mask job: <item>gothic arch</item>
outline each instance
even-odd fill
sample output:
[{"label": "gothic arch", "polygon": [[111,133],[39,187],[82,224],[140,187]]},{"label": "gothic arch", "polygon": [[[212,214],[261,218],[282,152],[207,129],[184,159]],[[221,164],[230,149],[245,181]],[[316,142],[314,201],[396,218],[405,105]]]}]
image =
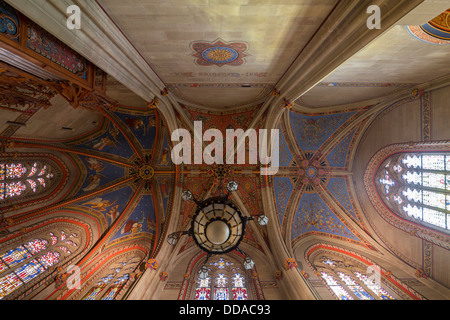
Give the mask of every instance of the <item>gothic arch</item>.
[{"label": "gothic arch", "polygon": [[38,294],[41,286],[45,287],[54,282],[58,270],[63,270],[78,261],[81,254],[85,253],[87,248],[92,244],[92,237],[90,226],[79,220],[68,218],[52,218],[38,224],[22,228],[20,232],[16,232],[2,239],[0,257],[0,282],[2,282],[2,289],[1,298],[10,299],[22,299],[30,295]]},{"label": "gothic arch", "polygon": [[[382,165],[386,166],[390,160],[395,161],[402,159],[405,154],[439,154],[448,153],[450,146],[449,141],[440,141],[442,142],[419,143],[397,144],[388,146],[380,150],[373,156],[368,165],[364,177],[364,184],[369,198],[372,204],[380,216],[385,220],[397,228],[423,239],[450,250],[450,238],[448,230],[443,229],[413,218],[401,211],[393,198],[389,196],[387,200],[385,194],[379,192],[380,184],[375,181],[380,178],[380,168]],[[392,169],[387,172],[391,173]]]},{"label": "gothic arch", "polygon": [[346,300],[344,299],[355,300],[362,299],[369,300],[425,300],[424,297],[401,281],[390,271],[385,269],[370,259],[356,252],[329,244],[323,243],[316,243],[308,248],[305,253],[305,257],[306,261],[316,274],[316,276],[322,280],[327,288],[335,299]]},{"label": "gothic arch", "polygon": [[131,244],[114,247],[109,250],[102,252],[87,265],[81,265],[81,278],[82,280],[81,287],[76,290],[70,289],[63,285],[60,289],[59,293],[56,299],[61,300],[98,300],[102,299],[107,300],[117,299],[125,294],[126,291],[136,278],[136,270],[148,253],[148,248],[143,247],[139,244]]},{"label": "gothic arch", "polygon": [[[210,280],[207,285],[207,289],[209,289],[209,293],[205,300],[216,300],[214,290],[220,287],[228,289],[228,296],[226,300],[233,300],[233,282],[232,278],[238,273],[244,282],[245,294],[246,300],[264,300],[264,298],[256,268],[252,270],[246,270],[243,265],[243,256],[233,253],[211,257],[208,261],[206,265],[209,270],[209,276]],[[196,300],[197,289],[201,289],[198,273],[199,269],[203,266],[206,260],[206,253],[200,252],[193,256],[187,267],[182,287],[180,291],[178,300]],[[215,282],[215,278],[220,277],[227,281],[223,286],[219,285]],[[237,292],[234,296],[242,298]]]}]

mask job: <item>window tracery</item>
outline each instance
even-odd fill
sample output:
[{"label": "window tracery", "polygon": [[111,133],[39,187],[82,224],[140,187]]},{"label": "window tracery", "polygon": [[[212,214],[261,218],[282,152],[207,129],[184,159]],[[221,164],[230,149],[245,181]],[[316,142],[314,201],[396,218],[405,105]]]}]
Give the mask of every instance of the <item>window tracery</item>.
[{"label": "window tracery", "polygon": [[39,195],[51,187],[54,176],[54,170],[52,166],[43,163],[39,161],[21,160],[8,161],[0,160],[0,203],[7,200],[11,201],[31,195]]},{"label": "window tracery", "polygon": [[127,257],[122,260],[115,263],[102,272],[95,284],[89,289],[82,299],[83,300],[114,300],[121,292],[131,278],[131,274],[137,268],[141,258],[135,256],[133,257]]},{"label": "window tracery", "polygon": [[[60,231],[45,232],[41,233],[38,237],[34,238],[1,253],[0,256],[0,300],[3,299],[25,285],[29,284],[31,281],[70,257],[73,253],[68,250],[61,250],[60,246],[63,241],[63,237],[58,237],[57,234],[61,234],[65,231],[59,230]],[[73,246],[70,245],[66,246],[74,250],[75,245],[81,241],[75,233],[72,233],[72,240]]]},{"label": "window tracery", "polygon": [[391,156],[385,160],[378,170],[375,181],[376,187],[380,197],[390,210],[398,215],[432,227],[436,229],[445,230],[450,230],[450,153],[400,153]]},{"label": "window tracery", "polygon": [[195,300],[249,300],[244,268],[240,266],[236,266],[234,263],[222,258],[218,258],[218,259],[209,263],[209,270],[210,276],[205,279],[196,278]]},{"label": "window tracery", "polygon": [[395,300],[394,295],[388,292],[383,286],[383,281],[381,276],[376,276],[366,268],[348,260],[343,259],[339,257],[328,254],[320,254],[315,259],[314,266],[318,275],[337,299],[342,300]]}]

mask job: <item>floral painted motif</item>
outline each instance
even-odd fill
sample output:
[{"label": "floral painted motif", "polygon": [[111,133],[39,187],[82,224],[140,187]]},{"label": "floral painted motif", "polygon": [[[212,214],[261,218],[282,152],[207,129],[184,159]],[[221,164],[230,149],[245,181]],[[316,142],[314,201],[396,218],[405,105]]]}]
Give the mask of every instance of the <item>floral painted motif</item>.
[{"label": "floral painted motif", "polygon": [[30,22],[27,29],[27,47],[39,54],[55,63],[74,74],[79,76],[85,80],[87,80],[88,71],[87,64],[87,60],[76,53],[57,39],[38,26]]},{"label": "floral painted motif", "polygon": [[249,55],[246,53],[248,46],[244,43],[240,42],[232,43],[227,43],[219,39],[215,40],[217,41],[211,42],[197,42],[192,44],[192,49],[196,52],[192,55],[197,58],[196,63],[202,66],[208,66],[215,65],[220,67],[225,65],[238,66],[242,65],[244,62],[244,58]]}]

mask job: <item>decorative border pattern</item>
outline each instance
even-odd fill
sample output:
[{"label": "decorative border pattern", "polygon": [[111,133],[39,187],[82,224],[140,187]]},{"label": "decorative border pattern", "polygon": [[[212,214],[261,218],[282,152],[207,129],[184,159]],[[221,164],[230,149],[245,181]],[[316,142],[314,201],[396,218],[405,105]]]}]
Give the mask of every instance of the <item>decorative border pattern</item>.
[{"label": "decorative border pattern", "polygon": [[88,71],[88,63],[86,59],[63,44],[63,43],[40,27],[30,21],[27,27],[27,47],[32,50],[74,74],[87,81]]},{"label": "decorative border pattern", "polygon": [[423,253],[423,259],[422,266],[423,264],[423,269],[428,277],[432,277],[433,275],[433,244],[428,241],[424,240],[422,241]]},{"label": "decorative border pattern", "polygon": [[421,27],[422,26],[406,26],[407,29],[410,34],[419,40],[423,41],[430,44],[439,45],[450,45],[450,41],[442,39],[437,38],[425,32]]},{"label": "decorative border pattern", "polygon": [[422,141],[431,141],[432,139],[432,111],[431,92],[425,92],[421,97],[420,101],[421,109],[421,135]]}]

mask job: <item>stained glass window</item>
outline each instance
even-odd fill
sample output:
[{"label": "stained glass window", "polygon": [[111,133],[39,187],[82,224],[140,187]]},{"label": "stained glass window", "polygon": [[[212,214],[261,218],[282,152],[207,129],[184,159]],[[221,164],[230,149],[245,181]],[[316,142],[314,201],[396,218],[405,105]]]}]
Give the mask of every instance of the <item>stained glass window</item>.
[{"label": "stained glass window", "polygon": [[14,164],[6,165],[6,179],[22,178],[22,177],[27,171],[27,170],[23,165],[19,163],[20,164]]},{"label": "stained glass window", "polygon": [[114,299],[120,291],[121,290],[121,286],[114,286],[110,288],[102,299],[103,300],[114,300]]},{"label": "stained glass window", "polygon": [[0,181],[6,180],[5,179],[6,175],[6,165],[4,163],[0,163]]},{"label": "stained glass window", "polygon": [[199,279],[197,282],[196,294],[195,295],[195,300],[210,300],[210,293],[211,277],[208,277],[204,279]]},{"label": "stained glass window", "polygon": [[5,183],[0,183],[0,200],[4,200],[6,197],[6,187]]},{"label": "stained glass window", "polygon": [[220,258],[218,261],[210,263],[212,264],[209,264],[215,266],[220,269],[224,269],[228,266],[232,265],[233,264],[229,262],[224,260],[223,258]]},{"label": "stained glass window", "polygon": [[54,233],[50,233],[50,236],[52,240],[52,245],[55,245],[58,241],[58,237],[56,237]]},{"label": "stained glass window", "polygon": [[46,268],[50,267],[59,262],[58,257],[61,255],[57,252],[49,252],[39,258],[38,257],[38,261]]},{"label": "stained glass window", "polygon": [[[102,299],[103,300],[114,300],[116,297],[118,295],[125,284],[129,279],[129,274],[125,274],[117,279],[114,283],[114,286],[110,287]],[[120,268],[119,270],[115,270],[116,272],[120,272]]]},{"label": "stained glass window", "polygon": [[249,295],[246,283],[246,278],[243,266],[240,266],[223,258],[220,258],[209,263],[209,274],[210,276],[204,279],[197,279],[195,290],[195,300],[249,300]]},{"label": "stained glass window", "polygon": [[14,291],[19,287],[23,285],[23,283],[14,272],[9,274],[1,278],[0,279],[0,299],[2,299],[9,294]]},{"label": "stained glass window", "polygon": [[221,273],[216,277],[215,278],[215,291],[214,289],[215,295],[215,300],[229,300],[228,279],[223,273]]},{"label": "stained glass window", "polygon": [[376,181],[378,192],[384,195],[382,198],[391,210],[401,216],[406,216],[418,221],[423,222],[431,226],[448,230],[450,229],[450,153],[437,154],[421,153],[415,154],[398,154],[391,156],[388,160],[388,165],[382,166],[378,173],[378,177]]},{"label": "stained glass window", "polygon": [[241,274],[237,273],[232,277],[232,281],[233,287],[240,288],[245,288],[245,280],[243,276]]},{"label": "stained glass window", "polygon": [[29,282],[30,281],[44,271],[46,271],[45,270],[44,266],[37,260],[35,259],[19,268],[15,271],[15,274],[20,277],[21,280],[25,283]]},{"label": "stained glass window", "polygon": [[224,275],[226,274],[220,273],[215,279],[215,285],[218,287],[223,287],[227,286],[228,282],[228,278]]},{"label": "stained glass window", "polygon": [[15,196],[20,196],[26,191],[27,187],[25,184],[20,181],[19,182],[15,182],[7,183],[4,184],[4,195],[3,199],[12,198],[17,197]]},{"label": "stained glass window", "polygon": [[103,286],[99,286],[93,287],[83,299],[84,300],[95,300],[96,298],[103,289],[104,289],[105,285],[101,285]]},{"label": "stained glass window", "polygon": [[[353,261],[343,259],[338,257],[334,258],[331,256],[323,256],[317,260],[321,263],[316,266],[322,279],[333,294],[340,300],[375,300],[382,299],[395,300],[393,296],[381,287],[382,280],[380,276],[378,282],[359,270],[366,269],[368,273],[373,274],[372,269],[368,270],[368,267],[360,266],[356,265]],[[341,270],[346,269],[345,272]]]},{"label": "stained glass window", "polygon": [[195,300],[210,300],[210,288],[198,288],[196,289]]},{"label": "stained glass window", "polygon": [[41,251],[46,249],[48,244],[48,241],[46,240],[37,239],[32,241],[27,244],[25,244],[25,246],[32,255],[33,255],[40,252]]},{"label": "stained glass window", "polygon": [[338,298],[340,300],[353,300],[353,299],[345,289],[339,284],[335,278],[327,273],[322,271],[321,274],[322,277],[328,286]]},{"label": "stained glass window", "polygon": [[361,286],[357,284],[353,278],[349,275],[342,272],[337,272],[337,273],[341,279],[354,294],[361,300],[374,300],[374,298],[364,290]]},{"label": "stained glass window", "polygon": [[[87,293],[83,295],[82,300],[115,300],[122,291],[122,290],[131,278],[131,272],[137,268],[141,262],[141,258],[137,256],[125,258],[128,259],[115,262],[115,265],[104,268],[96,277],[92,287],[87,289]],[[71,237],[75,234],[72,234],[68,237]]]},{"label": "stained glass window", "polygon": [[233,300],[248,300],[247,290],[245,284],[245,280],[243,276],[239,273],[236,273],[232,278],[232,286]]},{"label": "stained glass window", "polygon": [[227,288],[215,288],[215,300],[229,300],[229,289]]},{"label": "stained glass window", "polygon": [[368,276],[363,274],[359,272],[355,272],[355,275],[362,281],[363,281],[366,286],[378,296],[382,299],[385,300],[394,300],[394,298],[385,290],[378,284],[376,284],[374,280],[369,278]]},{"label": "stained glass window", "polygon": [[233,300],[248,300],[247,290],[244,288],[233,288],[232,290],[233,296]]},{"label": "stained glass window", "polygon": [[37,162],[25,162],[27,161],[12,163],[11,162],[5,163],[0,161],[0,201],[10,199],[22,197],[28,194],[39,194],[41,191],[46,190],[53,177],[52,168],[46,165],[42,165]]},{"label": "stained glass window", "polygon": [[0,254],[0,300],[7,296],[18,288],[26,284],[50,268],[57,265],[63,258],[60,253],[65,253],[65,257],[72,253],[67,250],[62,250],[60,246],[56,246],[58,238],[53,231],[48,234],[48,240],[44,239],[35,239],[27,242],[15,248]]},{"label": "stained glass window", "polygon": [[1,262],[2,260],[2,264],[0,267],[0,272],[7,269],[12,267],[22,262],[32,255],[26,250],[24,246],[19,246],[18,248],[8,251],[8,252],[1,255],[0,256]]},{"label": "stained glass window", "polygon": [[29,174],[28,177],[33,177],[37,171],[37,163],[33,163],[35,164],[33,165]]}]

